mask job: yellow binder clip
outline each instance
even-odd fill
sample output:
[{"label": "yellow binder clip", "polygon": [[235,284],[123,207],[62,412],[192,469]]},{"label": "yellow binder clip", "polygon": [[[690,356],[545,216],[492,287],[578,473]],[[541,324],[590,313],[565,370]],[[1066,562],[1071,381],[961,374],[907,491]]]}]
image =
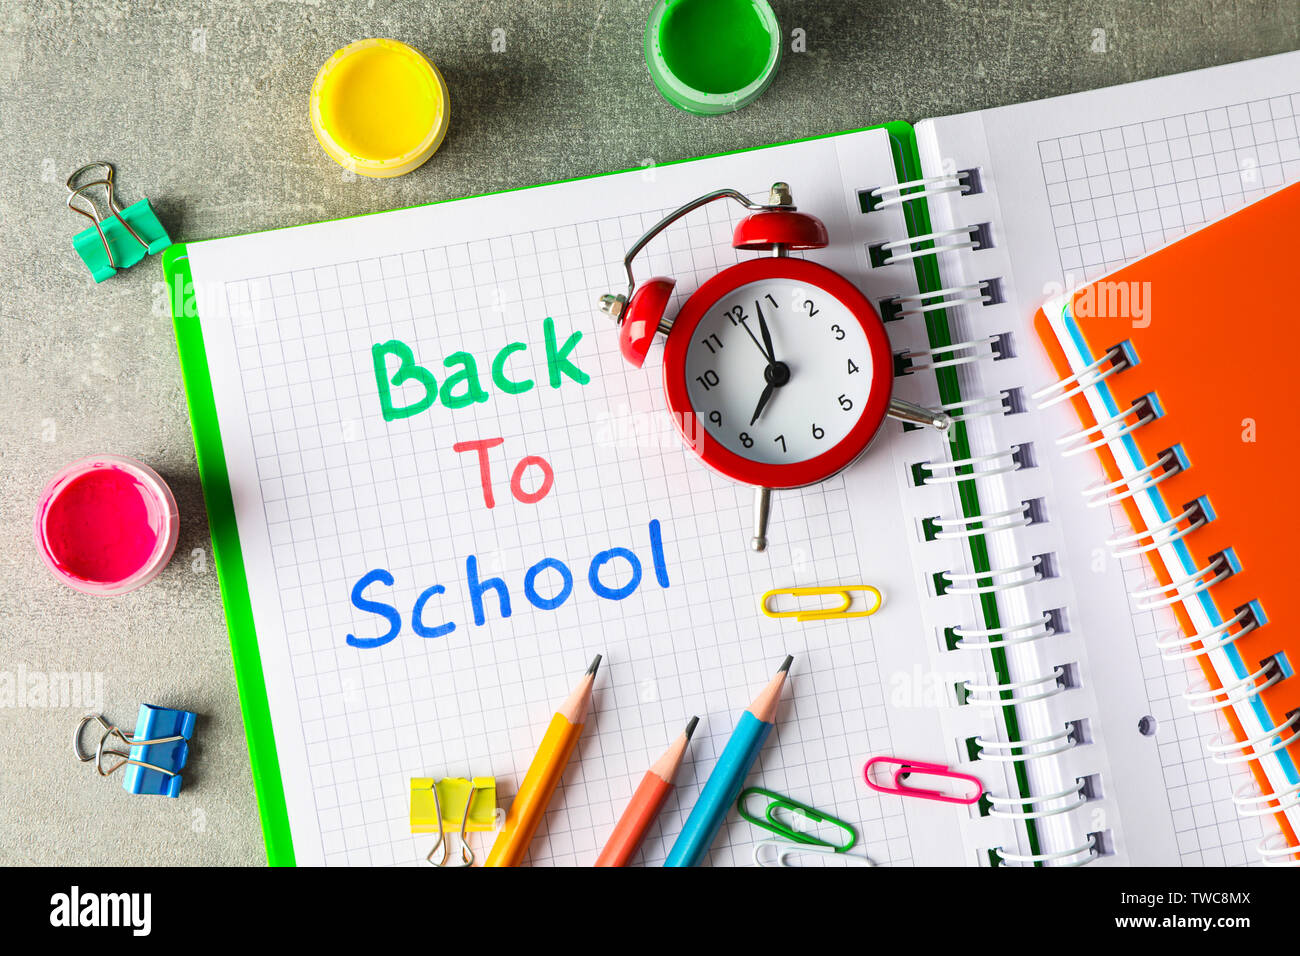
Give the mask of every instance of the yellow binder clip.
[{"label": "yellow binder clip", "polygon": [[[866,585],[851,586],[800,587],[772,589],[761,596],[760,605],[763,614],[773,619],[792,618],[800,622],[867,617],[876,613],[884,603],[880,589]],[[843,600],[838,607],[808,609],[799,609],[784,611],[773,610],[769,605],[773,598],[786,595],[794,597],[818,595],[837,595]],[[851,611],[854,592],[865,592],[869,597],[869,606],[864,610]]]},{"label": "yellow binder clip", "polygon": [[[497,829],[500,815],[496,805],[495,777],[488,776],[471,778],[444,778],[436,781],[432,778],[411,778],[410,828],[412,833],[438,833],[438,839],[426,858],[429,863],[440,867],[446,865],[450,850],[447,832],[460,832],[462,866],[472,866],[475,858],[466,838],[467,832],[488,832]],[[441,858],[434,860],[440,849]]]}]

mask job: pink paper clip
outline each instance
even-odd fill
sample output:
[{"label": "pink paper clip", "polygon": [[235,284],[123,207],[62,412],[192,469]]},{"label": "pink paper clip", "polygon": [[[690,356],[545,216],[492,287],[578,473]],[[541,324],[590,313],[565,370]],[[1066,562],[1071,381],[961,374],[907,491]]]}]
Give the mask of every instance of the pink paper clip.
[{"label": "pink paper clip", "polygon": [[[943,765],[909,760],[888,756],[874,757],[865,764],[863,772],[865,783],[872,789],[882,793],[918,797],[942,802],[969,805],[978,801],[984,792],[982,782],[972,775],[956,772]],[[974,794],[969,796],[952,796],[937,790],[912,787],[905,784],[902,778],[910,774],[920,774],[966,781],[974,785]],[[892,776],[894,787],[879,786],[871,780],[871,766],[878,763],[898,766]]]}]

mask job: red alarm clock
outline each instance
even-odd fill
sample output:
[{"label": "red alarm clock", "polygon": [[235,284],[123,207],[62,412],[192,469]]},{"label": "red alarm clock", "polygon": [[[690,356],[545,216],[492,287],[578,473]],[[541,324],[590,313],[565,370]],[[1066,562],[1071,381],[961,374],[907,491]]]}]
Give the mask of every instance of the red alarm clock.
[{"label": "red alarm clock", "polygon": [[[892,397],[893,357],[883,324],[875,309],[853,283],[829,268],[788,253],[826,247],[827,229],[817,217],[796,210],[785,182],[773,185],[767,204],[757,204],[735,189],[721,189],[697,198],[666,216],[635,243],[624,259],[629,282],[627,295],[603,295],[600,308],[619,322],[621,355],[640,369],[656,334],[666,335],[663,365],[666,401],[683,439],[713,471],[756,488],[753,550],[764,551],[771,489],[797,488],[826,480],[844,469],[868,448],[887,416],[946,430],[949,417]],[[675,279],[656,276],[636,286],[631,261],[659,233],[689,212],[718,199],[732,199],[751,211],[734,228],[733,248],[772,254],[738,263],[709,278],[689,297],[674,319],[665,315]]]}]

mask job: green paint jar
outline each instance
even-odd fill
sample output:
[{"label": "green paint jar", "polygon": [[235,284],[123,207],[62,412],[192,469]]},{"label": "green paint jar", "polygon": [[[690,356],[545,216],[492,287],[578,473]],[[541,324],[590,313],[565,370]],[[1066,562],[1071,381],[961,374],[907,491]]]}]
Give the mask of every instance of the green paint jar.
[{"label": "green paint jar", "polygon": [[657,89],[671,105],[694,114],[711,115],[737,110],[756,100],[768,87],[777,73],[781,56],[781,36],[778,21],[767,0],[658,0],[648,21],[644,40],[646,64]]}]

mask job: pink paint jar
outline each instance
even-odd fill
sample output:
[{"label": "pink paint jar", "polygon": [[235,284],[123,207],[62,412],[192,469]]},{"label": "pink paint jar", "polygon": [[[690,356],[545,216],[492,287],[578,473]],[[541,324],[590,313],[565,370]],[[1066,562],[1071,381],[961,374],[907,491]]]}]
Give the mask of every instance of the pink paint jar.
[{"label": "pink paint jar", "polygon": [[80,459],[61,470],[43,490],[35,517],[34,538],[37,549],[55,577],[73,589],[90,594],[120,594],[136,589],[154,578],[169,561],[175,549],[179,532],[179,514],[173,494],[157,473],[142,463],[122,456],[102,455]]}]

